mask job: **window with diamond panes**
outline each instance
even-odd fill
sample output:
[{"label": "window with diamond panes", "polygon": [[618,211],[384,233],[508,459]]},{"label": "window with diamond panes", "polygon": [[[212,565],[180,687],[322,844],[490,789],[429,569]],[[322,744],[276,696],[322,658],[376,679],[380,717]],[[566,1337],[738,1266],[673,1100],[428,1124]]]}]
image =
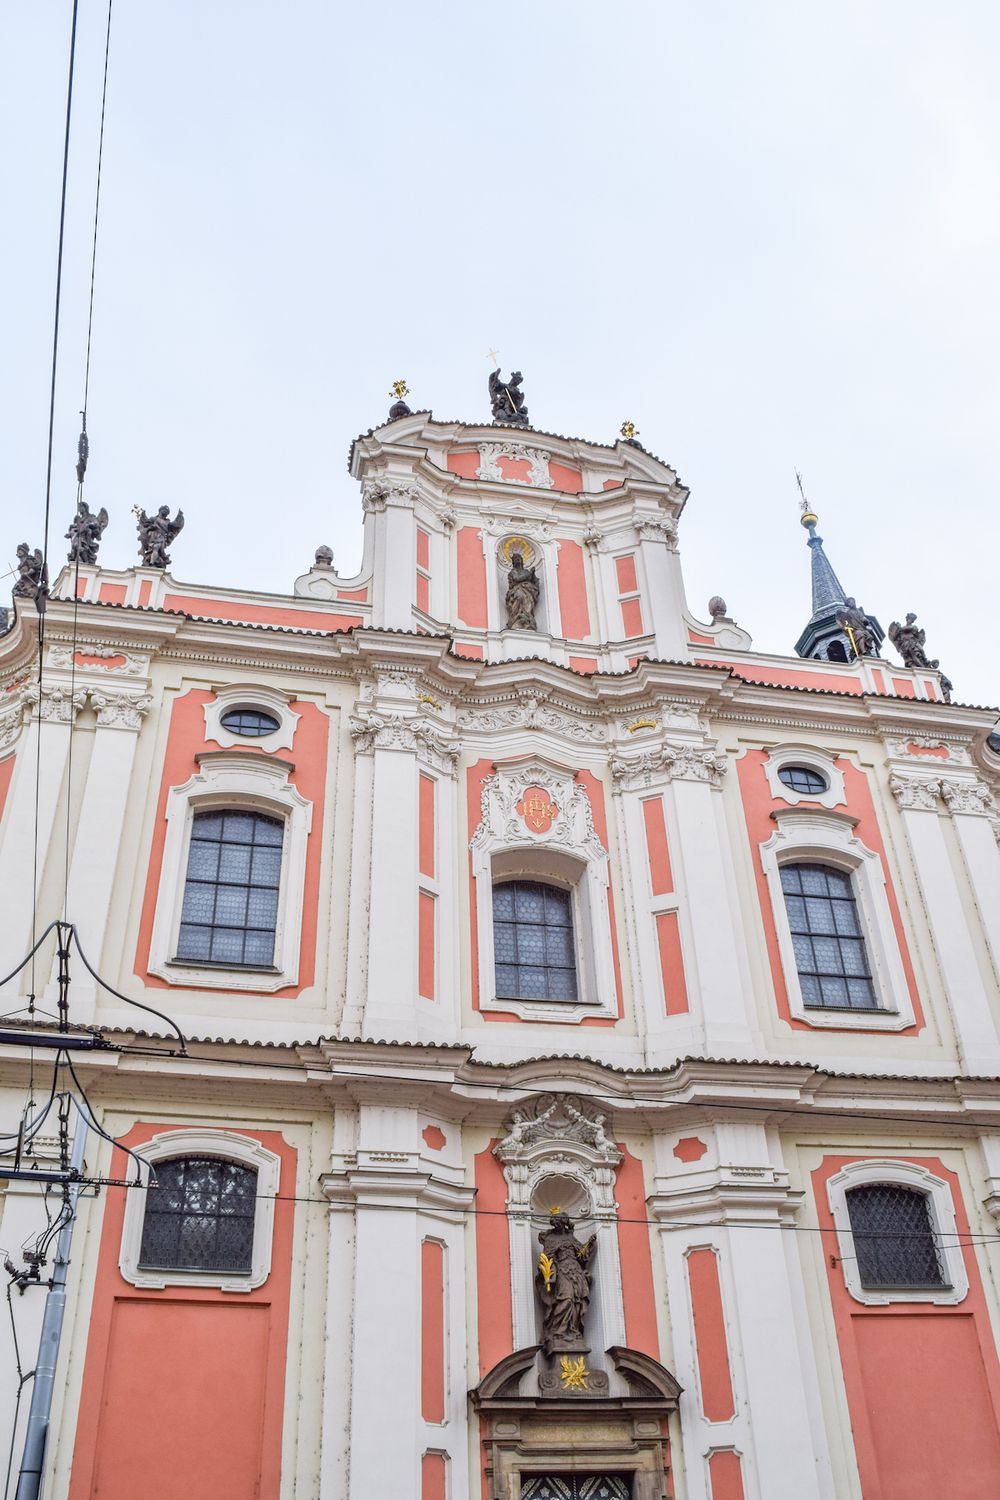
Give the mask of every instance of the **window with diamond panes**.
[{"label": "window with diamond panes", "polygon": [[939,1257],[928,1198],[925,1193],[900,1184],[886,1182],[858,1186],[847,1190],[846,1197],[861,1286],[865,1289],[917,1290],[946,1287],[948,1283]]},{"label": "window with diamond panes", "polygon": [[231,1274],[250,1273],[252,1266],[257,1170],[219,1158],[191,1156],[155,1162],[156,1186],[147,1189],[139,1263],[144,1269],[216,1272]]},{"label": "window with diamond panes", "polygon": [[798,765],[781,766],[778,772],[779,780],[791,790],[801,794],[822,795],[828,788],[828,781],[822,774],[809,767]]},{"label": "window with diamond panes", "polygon": [[283,820],[251,811],[229,810],[194,814],[177,950],[179,959],[223,965],[269,967],[273,964],[284,829]]},{"label": "window with diamond panes", "polygon": [[878,1007],[850,876],[839,870],[819,864],[798,863],[781,866],[781,882],[804,1003],[807,1007],[870,1010]]},{"label": "window with diamond panes", "polygon": [[571,892],[563,888],[536,881],[508,881],[493,887],[493,911],[496,990],[497,998],[560,1001],[576,1001],[578,994]]}]

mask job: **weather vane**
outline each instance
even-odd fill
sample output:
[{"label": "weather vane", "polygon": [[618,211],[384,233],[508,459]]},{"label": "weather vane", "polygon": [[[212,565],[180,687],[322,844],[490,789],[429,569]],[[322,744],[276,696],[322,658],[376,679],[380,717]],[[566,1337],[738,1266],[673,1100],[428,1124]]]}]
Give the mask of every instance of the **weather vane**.
[{"label": "weather vane", "polygon": [[631,420],[626,420],[621,423],[620,432],[621,437],[627,441],[633,442],[637,436],[639,431]]},{"label": "weather vane", "polygon": [[805,495],[802,477],[799,471],[795,469],[795,475],[797,484],[801,498],[800,501],[800,509],[803,514],[811,513],[811,507]]}]

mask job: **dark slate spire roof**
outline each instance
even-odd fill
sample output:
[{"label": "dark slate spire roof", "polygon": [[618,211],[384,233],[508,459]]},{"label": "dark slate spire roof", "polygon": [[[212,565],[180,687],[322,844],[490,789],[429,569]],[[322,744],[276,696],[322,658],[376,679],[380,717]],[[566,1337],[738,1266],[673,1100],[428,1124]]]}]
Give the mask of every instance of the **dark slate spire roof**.
[{"label": "dark slate spire roof", "polygon": [[847,595],[823,549],[823,538],[816,533],[817,519],[813,513],[809,512],[802,516],[802,524],[807,527],[809,534],[808,544],[811,554],[812,612],[811,620],[815,621],[828,613],[831,606],[840,606],[845,603]]},{"label": "dark slate spire roof", "polygon": [[[850,639],[837,622],[837,615],[841,613],[848,597],[824,551],[822,538],[816,531],[818,518],[803,498],[802,526],[807,530],[810,553],[812,597],[812,615],[795,645],[795,651],[801,657],[845,662],[854,659]],[[884,638],[884,632],[874,617],[867,616],[878,650]]]}]

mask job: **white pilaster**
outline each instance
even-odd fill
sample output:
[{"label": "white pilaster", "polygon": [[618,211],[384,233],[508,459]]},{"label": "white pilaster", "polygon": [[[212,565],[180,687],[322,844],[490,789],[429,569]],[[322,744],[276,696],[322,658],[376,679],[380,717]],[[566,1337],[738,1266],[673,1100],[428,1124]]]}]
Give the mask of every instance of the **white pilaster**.
[{"label": "white pilaster", "polygon": [[657,516],[636,521],[639,540],[639,553],[646,584],[647,630],[655,635],[654,657],[665,660],[680,660],[685,658],[688,646],[684,616],[686,608],[679,559],[676,550],[676,524],[667,517]]},{"label": "white pilaster", "polygon": [[735,874],[719,790],[711,783],[719,779],[722,771],[702,777],[702,760],[694,761],[690,775],[674,773],[670,788],[678,836],[676,849],[671,849],[675,881],[683,902],[692,939],[691,952],[685,951],[689,998],[695,986],[703,1021],[706,1048],[727,1055],[734,1050],[746,1053],[758,1046],[751,989],[745,962],[746,942],[735,900]]},{"label": "white pilaster", "polygon": [[[103,952],[139,730],[150,701],[145,695],[106,692],[92,694],[98,720],[74,844],[68,882],[67,919],[76,925],[80,944],[91,965],[103,974]],[[86,1022],[92,1020],[97,988],[89,973],[75,960],[71,995],[74,1020]]]},{"label": "white pilaster", "polygon": [[[32,915],[35,900],[51,853],[57,807],[65,773],[72,724],[87,695],[80,689],[70,698],[68,688],[43,686],[40,703],[35,700],[27,730],[22,734],[0,834],[0,865],[8,874],[4,884],[4,911],[0,929],[0,978],[24,958],[31,945]],[[35,937],[62,911],[38,912]],[[37,836],[37,886],[32,878]],[[38,819],[35,827],[36,767]]]},{"label": "white pilaster", "polygon": [[[460,1320],[457,1331],[463,1344],[461,1364],[457,1360],[454,1319],[461,1316],[459,1294],[445,1286],[447,1321],[452,1325],[445,1345],[448,1394],[445,1423],[434,1426],[431,1445],[421,1411],[421,1244],[427,1215],[436,1224],[432,1233],[447,1245],[450,1280],[464,1281],[462,1220],[474,1196],[463,1185],[463,1168],[431,1161],[421,1147],[418,1110],[378,1103],[361,1103],[357,1114],[356,1149],[334,1150],[331,1173],[322,1181],[334,1216],[351,1215],[355,1226],[349,1348],[328,1358],[326,1406],[341,1422],[347,1414],[346,1485],[336,1488],[345,1475],[335,1430],[323,1462],[323,1500],[368,1500],[373,1495],[418,1495],[421,1454],[430,1446],[450,1452],[455,1500],[465,1500],[466,1490],[460,1474],[465,1452],[464,1327]],[[347,1309],[336,1292],[337,1318],[330,1327],[342,1328]],[[337,1236],[343,1273],[348,1235]],[[341,1393],[341,1385],[350,1389],[349,1410]],[[343,1136],[334,1145],[351,1145]]]},{"label": "white pilaster", "polygon": [[[685,1168],[672,1157],[667,1140],[659,1139],[656,1190],[649,1201],[651,1216],[660,1222],[674,1352],[674,1372],[684,1389],[680,1404],[684,1468],[689,1500],[710,1500],[707,1457],[715,1449],[733,1448],[741,1454],[746,1500],[833,1500],[825,1438],[815,1423],[817,1375],[807,1326],[798,1326],[804,1310],[786,1260],[783,1224],[791,1224],[799,1196],[789,1191],[787,1174],[771,1165],[763,1126],[699,1126],[697,1133],[711,1148],[702,1162]],[[699,1385],[699,1368],[687,1260],[693,1249],[710,1249],[717,1255],[734,1407],[731,1419],[711,1421],[703,1414]],[[714,1349],[704,1354],[717,1359],[722,1352]]]},{"label": "white pilaster", "polygon": [[893,776],[891,785],[900,807],[950,1009],[961,1059],[966,1068],[973,1073],[991,1073],[1000,1067],[1000,1041],[990,999],[971,938],[969,916],[964,908],[939,810],[940,783],[935,779]]}]

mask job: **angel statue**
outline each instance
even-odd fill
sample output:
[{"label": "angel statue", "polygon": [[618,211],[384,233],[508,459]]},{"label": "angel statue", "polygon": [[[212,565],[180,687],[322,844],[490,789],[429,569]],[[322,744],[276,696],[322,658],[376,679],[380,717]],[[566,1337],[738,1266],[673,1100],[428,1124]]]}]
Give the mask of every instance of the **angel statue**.
[{"label": "angel statue", "polygon": [[508,629],[537,630],[535,612],[540,594],[540,588],[535,568],[525,566],[523,552],[515,549],[511,554],[511,565],[505,599]]},{"label": "angel statue", "polygon": [[566,1213],[557,1209],[550,1214],[550,1227],[538,1235],[542,1247],[536,1279],[542,1308],[542,1347],[547,1357],[559,1352],[585,1352],[584,1325],[589,1304],[592,1276],[588,1268],[596,1243],[596,1235],[581,1244],[575,1237],[573,1219]]},{"label": "angel statue", "polygon": [[523,377],[521,372],[512,372],[508,382],[502,382],[499,367],[490,372],[488,384],[494,424],[528,427],[528,411],[524,403],[524,396],[520,387]]},{"label": "angel statue", "polygon": [[31,551],[27,543],[21,542],[16,550],[18,560],[17,569],[19,576],[11,591],[15,597],[26,598],[36,601],[43,600],[47,592],[47,582],[42,551],[37,548]]},{"label": "angel statue", "polygon": [[76,516],[71,520],[66,536],[70,543],[68,561],[89,564],[96,563],[101,537],[109,522],[108,511],[103,507],[96,515],[90,511],[87,501],[82,498],[78,500]]},{"label": "angel statue", "polygon": [[929,660],[925,651],[926,631],[915,626],[916,614],[911,612],[906,615],[905,625],[900,625],[898,621],[893,621],[888,628],[888,637],[896,648],[905,666],[912,669],[937,668],[939,664],[937,660]]},{"label": "angel statue", "polygon": [[170,563],[170,557],[166,549],[174,540],[184,526],[184,514],[179,508],[175,518],[170,520],[169,505],[161,505],[154,516],[148,516],[145,511],[135,507],[139,540],[139,550],[142,566],[152,568],[167,568]]}]

